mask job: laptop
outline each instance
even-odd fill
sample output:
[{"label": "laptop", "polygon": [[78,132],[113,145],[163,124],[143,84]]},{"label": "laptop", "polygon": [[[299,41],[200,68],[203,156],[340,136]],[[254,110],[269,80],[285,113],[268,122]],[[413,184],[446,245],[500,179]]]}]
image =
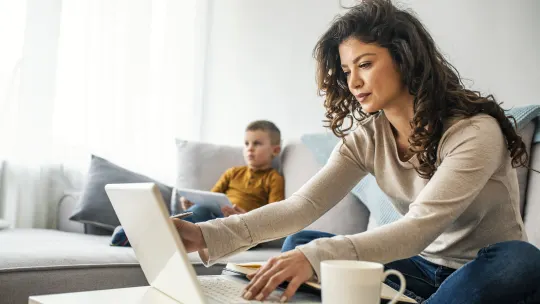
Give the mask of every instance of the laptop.
[{"label": "laptop", "polygon": [[[174,300],[181,303],[213,304],[218,303],[251,303],[241,298],[241,292],[247,284],[247,281],[239,277],[227,275],[201,276],[197,277],[174,225],[169,217],[168,211],[157,186],[152,183],[144,183],[132,184],[109,184],[105,186],[105,190],[133,248],[144,274],[154,293],[161,293]],[[299,292],[288,302],[315,303],[320,303],[320,295],[304,292]],[[268,303],[279,302],[283,290],[276,290],[267,299]]]}]

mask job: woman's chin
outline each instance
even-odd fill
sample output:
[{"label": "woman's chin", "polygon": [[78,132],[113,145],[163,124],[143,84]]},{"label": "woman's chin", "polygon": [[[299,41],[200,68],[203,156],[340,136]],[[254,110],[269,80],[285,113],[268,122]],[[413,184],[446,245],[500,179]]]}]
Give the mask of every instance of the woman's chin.
[{"label": "woman's chin", "polygon": [[363,113],[375,113],[381,110],[381,108],[379,107],[374,106],[371,104],[367,103],[365,104],[361,103]]}]

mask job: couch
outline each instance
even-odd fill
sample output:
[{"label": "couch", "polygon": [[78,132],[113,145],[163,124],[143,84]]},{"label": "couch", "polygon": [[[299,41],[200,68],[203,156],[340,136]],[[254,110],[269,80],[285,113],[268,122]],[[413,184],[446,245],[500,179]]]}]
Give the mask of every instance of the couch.
[{"label": "couch", "polygon": [[[102,236],[85,234],[82,224],[68,220],[77,202],[77,192],[69,188],[58,201],[56,229],[9,229],[0,231],[0,303],[27,303],[29,295],[35,295],[139,286],[148,284],[131,248],[109,247],[110,236]],[[364,231],[377,223],[370,216],[369,210],[353,195],[349,194],[331,210],[307,228],[338,234],[350,234]],[[291,195],[321,167],[309,149],[299,139],[284,143],[280,167],[285,179],[286,198]],[[530,242],[540,247],[540,223],[536,220],[540,215],[540,174],[521,169],[518,173],[523,200],[522,212]],[[208,268],[204,267],[196,254],[190,254],[189,257],[198,275],[220,274],[226,262],[240,262],[263,261],[279,253],[280,242],[272,242],[232,257],[228,260]],[[540,143],[531,145],[536,122],[531,122],[521,132],[530,152],[530,164],[532,168],[540,169]],[[179,176],[176,186],[198,186],[194,183],[187,185],[185,177]],[[220,170],[213,170],[205,179],[210,180],[217,180]],[[191,170],[212,171],[191,163]],[[183,156],[178,158],[179,167],[188,160]],[[179,147],[186,148],[186,143],[178,143]],[[235,155],[237,161],[241,160],[241,154]],[[233,153],[241,153],[240,147]]]}]

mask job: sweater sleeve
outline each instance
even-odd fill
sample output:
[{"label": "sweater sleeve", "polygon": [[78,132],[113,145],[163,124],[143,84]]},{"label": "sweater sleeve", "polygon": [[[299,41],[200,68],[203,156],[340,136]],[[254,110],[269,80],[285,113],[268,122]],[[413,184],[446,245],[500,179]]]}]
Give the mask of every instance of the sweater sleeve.
[{"label": "sweater sleeve", "polygon": [[497,122],[491,118],[482,118],[475,122],[463,121],[450,128],[441,139],[439,154],[441,162],[433,176],[409,207],[409,210],[404,217],[397,221],[359,234],[320,239],[298,247],[306,256],[320,278],[320,262],[324,260],[341,259],[349,259],[370,261],[384,263],[407,258],[418,254],[443,233],[450,224],[460,216],[473,201],[499,167],[509,158],[505,140]]},{"label": "sweater sleeve", "polygon": [[248,249],[259,243],[280,238],[296,232],[304,228],[313,222],[344,198],[347,194],[366,174],[365,166],[355,158],[351,157],[353,147],[358,145],[358,139],[351,137],[343,144],[339,143],[332,153],[326,165],[300,189],[288,199],[263,206],[245,214],[232,216],[222,219],[218,219],[198,224],[201,229],[208,248],[201,256],[206,265],[210,265],[218,260]]}]

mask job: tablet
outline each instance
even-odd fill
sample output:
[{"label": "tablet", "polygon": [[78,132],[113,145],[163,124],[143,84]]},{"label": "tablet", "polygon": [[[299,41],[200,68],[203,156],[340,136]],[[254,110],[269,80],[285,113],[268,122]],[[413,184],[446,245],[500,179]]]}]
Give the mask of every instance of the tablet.
[{"label": "tablet", "polygon": [[224,206],[228,206],[232,207],[232,204],[226,195],[222,193],[189,189],[177,189],[178,197],[184,197],[188,200],[195,204],[202,205],[210,206],[214,206],[217,204],[220,208]]}]

